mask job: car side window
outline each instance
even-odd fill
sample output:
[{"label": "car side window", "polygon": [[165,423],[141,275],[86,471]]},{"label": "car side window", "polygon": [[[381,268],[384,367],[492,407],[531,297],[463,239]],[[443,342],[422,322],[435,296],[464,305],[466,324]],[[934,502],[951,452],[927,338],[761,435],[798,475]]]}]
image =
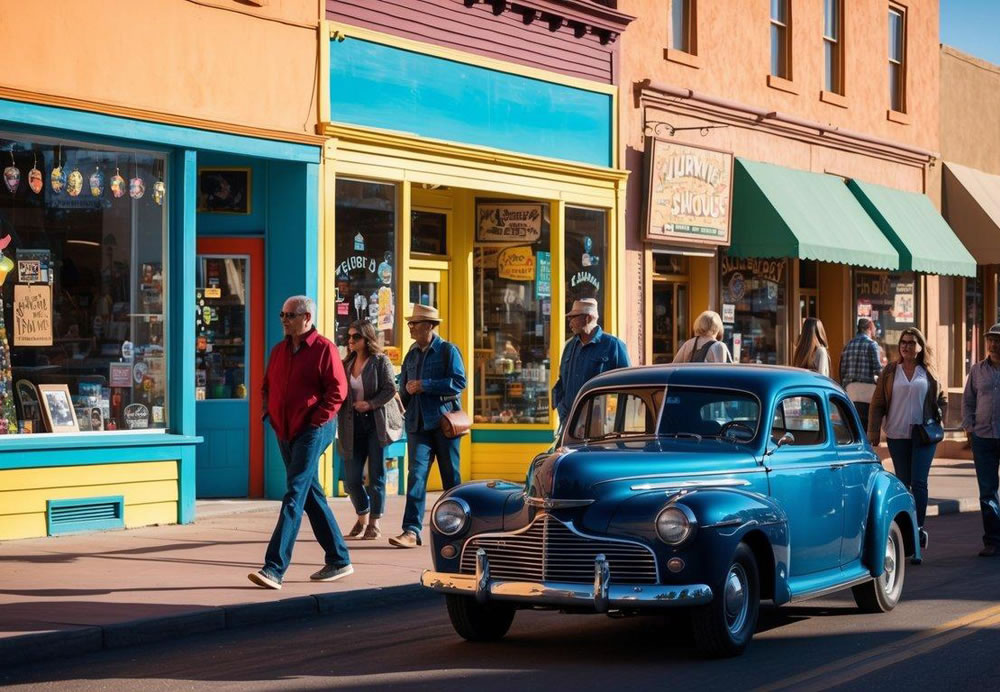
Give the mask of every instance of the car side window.
[{"label": "car side window", "polygon": [[830,400],[830,415],[831,427],[834,438],[837,445],[850,445],[855,443],[860,439],[854,425],[854,420],[845,402],[837,397]]},{"label": "car side window", "polygon": [[795,446],[809,446],[821,444],[825,441],[825,432],[821,414],[819,401],[812,396],[792,396],[784,399],[776,406],[771,433],[772,441],[776,442],[787,432],[792,434],[794,440],[791,444]]},{"label": "car side window", "polygon": [[599,392],[589,398],[581,408],[570,430],[570,436],[578,440],[595,439],[622,434],[627,435],[635,435],[652,434],[655,427],[655,413],[643,395],[649,393],[631,392],[612,392]]}]

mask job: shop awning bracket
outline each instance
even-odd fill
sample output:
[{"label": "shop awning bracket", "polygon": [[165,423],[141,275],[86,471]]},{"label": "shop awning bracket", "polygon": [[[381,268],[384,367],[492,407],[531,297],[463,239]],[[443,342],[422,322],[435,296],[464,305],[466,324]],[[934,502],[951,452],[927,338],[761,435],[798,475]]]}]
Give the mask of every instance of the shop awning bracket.
[{"label": "shop awning bracket", "polygon": [[710,130],[715,129],[728,128],[729,124],[718,124],[682,127],[677,127],[666,121],[659,121],[647,120],[645,124],[644,136],[653,136],[655,137],[664,135],[673,136],[678,132],[685,131],[698,131],[702,137],[707,136]]}]

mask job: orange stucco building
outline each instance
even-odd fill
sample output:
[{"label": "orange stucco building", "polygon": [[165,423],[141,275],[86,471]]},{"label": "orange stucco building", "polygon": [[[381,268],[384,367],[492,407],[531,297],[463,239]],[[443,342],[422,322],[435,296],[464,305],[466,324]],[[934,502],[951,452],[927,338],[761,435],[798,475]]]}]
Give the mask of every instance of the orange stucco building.
[{"label": "orange stucco building", "polygon": [[[921,327],[941,355],[958,346],[952,328],[956,274],[969,273],[969,258],[935,210],[940,199],[938,1],[881,2],[726,3],[715,0],[673,0],[669,3],[622,0],[618,9],[638,17],[621,41],[621,153],[629,171],[625,284],[622,295],[627,340],[638,362],[668,361],[691,332],[691,321],[705,308],[722,314],[728,343],[739,361],[788,364],[803,317],[820,317],[828,335],[835,377],[840,349],[852,337],[857,316],[871,316],[879,323],[881,343],[891,354],[898,331],[911,324]],[[662,161],[710,157],[734,173],[719,184],[664,173]],[[947,267],[919,260],[897,250],[915,237],[943,235],[957,262]],[[701,227],[678,201],[702,195],[728,214],[714,215]],[[909,222],[888,207],[907,204],[909,198],[927,217]],[[656,146],[661,150],[650,180],[650,159]]]}]

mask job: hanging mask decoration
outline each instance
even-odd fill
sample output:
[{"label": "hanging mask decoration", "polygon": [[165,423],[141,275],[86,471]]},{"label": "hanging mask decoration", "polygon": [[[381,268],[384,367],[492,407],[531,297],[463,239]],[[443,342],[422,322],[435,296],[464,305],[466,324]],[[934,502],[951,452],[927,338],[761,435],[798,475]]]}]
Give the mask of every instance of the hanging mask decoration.
[{"label": "hanging mask decoration", "polygon": [[76,168],[74,168],[67,178],[66,189],[70,197],[78,197],[82,191],[84,182],[82,173]]},{"label": "hanging mask decoration", "polygon": [[61,147],[58,152],[56,161],[57,165],[51,172],[50,177],[50,184],[54,193],[59,194],[64,190],[67,180],[62,167],[61,154]]},{"label": "hanging mask decoration", "polygon": [[95,171],[91,174],[89,178],[90,192],[93,197],[99,197],[103,196],[105,179],[104,175],[99,168],[95,168]]},{"label": "hanging mask decoration", "polygon": [[145,192],[145,184],[141,177],[136,176],[131,179],[129,183],[129,194],[131,198],[137,200],[143,197]]},{"label": "hanging mask decoration", "polygon": [[36,155],[33,167],[28,174],[28,185],[32,192],[36,194],[40,193],[43,187],[43,179],[41,171],[37,167],[37,155]]},{"label": "hanging mask decoration", "polygon": [[162,205],[165,197],[166,191],[165,183],[161,180],[158,180],[153,187],[153,199],[157,205]]},{"label": "hanging mask decoration", "polygon": [[126,181],[120,174],[119,170],[116,166],[116,172],[110,181],[110,186],[111,192],[114,198],[119,198],[123,197],[126,191]]},{"label": "hanging mask decoration", "polygon": [[1,252],[11,243],[12,236],[8,235],[1,239],[0,240],[0,285],[2,285],[5,280],[8,273],[15,268],[14,262]]},{"label": "hanging mask decoration", "polygon": [[12,194],[16,192],[19,186],[21,174],[16,165],[13,154],[13,147],[12,145],[10,152],[12,164],[4,169],[4,180],[8,189]]}]

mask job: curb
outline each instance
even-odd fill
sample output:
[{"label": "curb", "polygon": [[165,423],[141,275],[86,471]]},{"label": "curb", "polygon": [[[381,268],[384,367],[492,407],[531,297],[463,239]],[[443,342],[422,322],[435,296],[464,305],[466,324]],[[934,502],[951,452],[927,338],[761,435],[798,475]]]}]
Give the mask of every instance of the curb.
[{"label": "curb", "polygon": [[211,607],[184,614],[150,618],[99,626],[89,626],[62,631],[27,634],[0,639],[0,667],[13,666],[27,663],[157,642],[226,629],[233,629],[291,619],[335,615],[375,607],[389,607],[437,597],[436,593],[414,583],[391,587],[382,587],[295,597],[269,602]]},{"label": "curb", "polygon": [[935,500],[933,504],[929,503],[927,509],[927,516],[942,516],[951,514],[980,511],[980,503],[978,497],[971,498],[947,499]]}]

